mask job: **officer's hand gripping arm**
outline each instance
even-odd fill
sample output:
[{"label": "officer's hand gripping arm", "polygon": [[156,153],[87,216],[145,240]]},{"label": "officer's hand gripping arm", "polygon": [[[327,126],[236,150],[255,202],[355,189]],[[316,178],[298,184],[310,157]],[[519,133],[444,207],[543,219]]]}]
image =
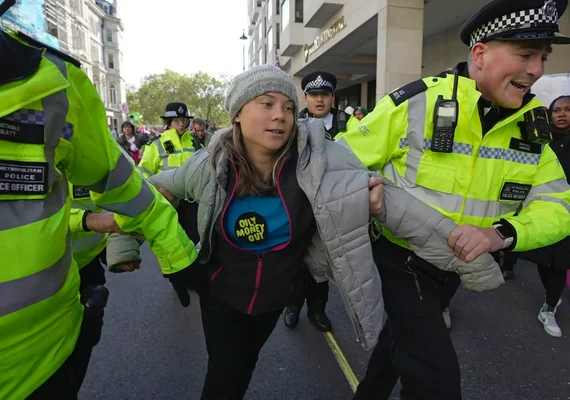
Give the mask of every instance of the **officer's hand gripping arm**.
[{"label": "officer's hand gripping arm", "polygon": [[68,91],[69,107],[74,131],[68,157],[66,159],[69,180],[74,184],[88,188],[95,204],[116,214],[115,219],[120,228],[126,232],[136,231],[143,233],[157,257],[164,274],[174,273],[191,265],[197,257],[197,253],[192,243],[179,225],[175,210],[154,188],[147,184],[128,157],[123,154],[108,132],[104,107],[96,90],[85,74],[78,68],[68,65],[68,79],[72,84]]}]

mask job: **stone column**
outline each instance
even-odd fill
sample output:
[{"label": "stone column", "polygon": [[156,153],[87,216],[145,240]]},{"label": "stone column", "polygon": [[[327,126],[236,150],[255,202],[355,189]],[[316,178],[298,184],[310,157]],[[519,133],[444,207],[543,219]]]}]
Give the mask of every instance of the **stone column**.
[{"label": "stone column", "polygon": [[378,20],[376,102],[385,95],[395,89],[421,77],[423,36],[424,0],[380,0]]},{"label": "stone column", "polygon": [[366,107],[367,108],[369,108],[367,103],[368,99],[368,82],[365,82],[361,83],[361,92],[360,101],[359,105],[362,105]]},{"label": "stone column", "polygon": [[296,111],[300,111],[305,108],[304,97],[304,93],[302,90],[302,84],[301,86],[302,77],[294,76],[293,75],[293,79],[295,83],[296,89],[297,87],[297,92],[299,104],[300,109]]}]

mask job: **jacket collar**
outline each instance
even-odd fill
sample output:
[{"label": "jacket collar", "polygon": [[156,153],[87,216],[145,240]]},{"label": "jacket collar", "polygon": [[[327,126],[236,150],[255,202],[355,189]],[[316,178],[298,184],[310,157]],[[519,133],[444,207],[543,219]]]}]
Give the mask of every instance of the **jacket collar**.
[{"label": "jacket collar", "polygon": [[33,47],[22,43],[5,32],[0,30],[0,55],[2,60],[11,60],[7,62],[0,63],[0,85],[2,85],[25,79],[31,76],[39,69],[44,51],[44,49]]}]

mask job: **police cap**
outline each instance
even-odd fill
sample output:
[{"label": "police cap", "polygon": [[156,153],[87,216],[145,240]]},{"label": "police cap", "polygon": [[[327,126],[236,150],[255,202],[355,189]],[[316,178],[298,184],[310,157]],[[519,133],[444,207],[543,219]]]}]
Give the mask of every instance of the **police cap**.
[{"label": "police cap", "polygon": [[460,38],[462,42],[471,47],[478,42],[486,42],[492,40],[547,40],[554,44],[570,44],[570,38],[559,33],[559,19],[567,8],[568,0],[494,0],[484,6],[463,25],[460,31]]},{"label": "police cap", "polygon": [[165,114],[161,117],[162,119],[171,118],[192,118],[185,103],[174,102],[172,103],[168,103],[165,110]]},{"label": "police cap", "polygon": [[313,93],[326,92],[334,92],[336,88],[337,82],[337,78],[332,74],[327,72],[321,71],[317,71],[308,74],[303,77],[301,83],[302,89],[305,94]]}]

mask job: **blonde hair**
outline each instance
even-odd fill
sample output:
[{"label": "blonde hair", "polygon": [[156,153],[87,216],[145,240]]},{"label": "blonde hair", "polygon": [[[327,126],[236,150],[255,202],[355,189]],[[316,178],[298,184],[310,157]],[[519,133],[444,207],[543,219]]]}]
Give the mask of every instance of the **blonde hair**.
[{"label": "blonde hair", "polygon": [[236,194],[239,198],[248,195],[256,195],[260,196],[275,195],[277,192],[277,172],[286,155],[289,151],[297,135],[297,124],[295,123],[293,130],[286,144],[280,149],[275,154],[272,161],[272,174],[266,183],[248,158],[244,142],[240,123],[232,122],[232,128],[222,134],[218,143],[213,151],[212,162],[212,166],[216,169],[216,164],[219,157],[223,155],[229,159],[236,167],[239,176]]}]

